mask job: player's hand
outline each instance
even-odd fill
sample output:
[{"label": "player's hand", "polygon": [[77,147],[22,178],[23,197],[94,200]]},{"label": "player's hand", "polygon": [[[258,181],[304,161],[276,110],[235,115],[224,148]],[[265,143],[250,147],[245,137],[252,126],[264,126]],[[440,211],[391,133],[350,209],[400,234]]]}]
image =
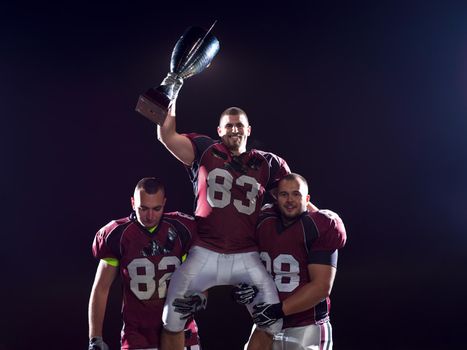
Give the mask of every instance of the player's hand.
[{"label": "player's hand", "polygon": [[92,337],[89,341],[89,346],[88,350],[109,350],[109,349],[108,345],[104,342],[102,337],[98,336],[96,337]]},{"label": "player's hand", "polygon": [[254,322],[260,327],[267,327],[274,323],[278,320],[284,317],[284,314],[282,310],[282,302],[275,304],[270,304],[262,303],[258,304],[253,307],[254,311],[252,315]]},{"label": "player's hand", "polygon": [[319,208],[314,205],[314,204],[309,201],[308,201],[306,205],[307,210],[310,212],[314,212],[319,211]]},{"label": "player's hand", "polygon": [[181,314],[180,319],[183,320],[188,318],[192,316],[197,312],[206,308],[207,302],[207,297],[203,293],[195,292],[189,292],[182,298],[177,298],[173,301],[172,305],[174,306],[174,311]]},{"label": "player's hand", "polygon": [[240,304],[244,305],[249,304],[253,301],[256,296],[258,292],[258,290],[256,286],[247,284],[245,283],[240,283],[233,288],[232,292],[232,296],[235,301]]}]

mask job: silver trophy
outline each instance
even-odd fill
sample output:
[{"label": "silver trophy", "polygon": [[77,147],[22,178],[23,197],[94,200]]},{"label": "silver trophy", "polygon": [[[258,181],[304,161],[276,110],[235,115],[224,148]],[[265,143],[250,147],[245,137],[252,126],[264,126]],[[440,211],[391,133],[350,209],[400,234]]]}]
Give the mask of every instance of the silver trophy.
[{"label": "silver trophy", "polygon": [[210,33],[216,22],[208,30],[198,27],[189,27],[183,34],[177,42],[173,50],[170,63],[170,71],[166,77],[158,88],[151,88],[139,97],[136,108],[136,111],[157,124],[162,125],[166,118],[171,102],[175,100],[182,85],[185,79],[201,72],[210,64],[212,60],[219,50],[219,40]]}]

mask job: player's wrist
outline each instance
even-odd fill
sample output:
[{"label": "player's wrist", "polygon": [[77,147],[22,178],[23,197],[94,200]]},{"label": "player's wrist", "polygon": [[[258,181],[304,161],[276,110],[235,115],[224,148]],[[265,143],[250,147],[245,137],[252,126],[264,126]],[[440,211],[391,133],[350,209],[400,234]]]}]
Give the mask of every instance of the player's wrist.
[{"label": "player's wrist", "polygon": [[109,350],[109,348],[107,344],[104,341],[102,337],[103,336],[91,336],[89,340],[89,345],[88,350]]},{"label": "player's wrist", "polygon": [[280,303],[270,304],[262,303],[258,304],[253,307],[254,311],[252,315],[253,317],[253,321],[260,327],[267,327],[274,323],[285,316],[282,307],[282,302],[278,302]]},{"label": "player's wrist", "polygon": [[272,306],[273,312],[277,319],[284,318],[285,316],[285,314],[283,310],[283,304],[284,303],[280,302],[276,304],[273,304]]}]

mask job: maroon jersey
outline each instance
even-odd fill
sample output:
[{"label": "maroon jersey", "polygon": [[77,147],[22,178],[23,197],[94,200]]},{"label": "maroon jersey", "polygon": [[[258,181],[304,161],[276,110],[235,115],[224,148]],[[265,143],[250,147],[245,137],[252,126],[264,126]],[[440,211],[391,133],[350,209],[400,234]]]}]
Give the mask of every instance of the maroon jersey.
[{"label": "maroon jersey", "polygon": [[[262,210],[257,230],[257,236],[260,254],[261,258],[274,279],[279,292],[279,297],[281,301],[294,294],[302,286],[310,281],[308,271],[308,264],[324,264],[337,267],[337,250],[345,245],[346,233],[343,222],[337,214],[328,210],[322,210],[313,213],[305,212],[293,223],[289,227],[284,227],[279,213],[273,209]],[[298,327],[324,322],[329,319],[330,299],[327,298],[311,309],[285,317],[283,328]]]},{"label": "maroon jersey", "polygon": [[195,153],[195,159],[189,170],[195,193],[195,214],[198,226],[198,232],[200,240],[197,245],[222,253],[238,253],[258,250],[254,237],[255,228],[265,192],[276,186],[278,181],[291,171],[284,160],[274,154],[257,150],[251,150],[238,156],[232,155],[221,141],[216,141],[204,135],[188,134],[187,136],[192,142]]},{"label": "maroon jersey", "polygon": [[[119,260],[119,267],[123,290],[123,296],[122,315],[124,324],[122,330],[122,349],[132,349],[155,348],[159,347],[160,335],[162,328],[162,312],[166,295],[167,284],[173,271],[180,265],[182,256],[187,252],[196,233],[196,227],[194,219],[190,216],[177,212],[164,214],[156,230],[151,233],[136,221],[134,214],[129,217],[112,221],[98,231],[93,242],[93,254],[98,259],[113,258]],[[193,334],[187,341],[187,346],[197,344],[197,328],[192,320],[187,326]]]}]

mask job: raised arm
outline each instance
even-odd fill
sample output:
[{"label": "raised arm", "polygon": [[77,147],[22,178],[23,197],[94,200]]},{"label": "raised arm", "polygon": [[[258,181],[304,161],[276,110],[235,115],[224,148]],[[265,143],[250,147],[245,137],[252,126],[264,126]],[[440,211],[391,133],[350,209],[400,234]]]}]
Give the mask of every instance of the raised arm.
[{"label": "raised arm", "polygon": [[189,138],[185,136],[180,134],[176,131],[175,110],[175,102],[174,100],[169,111],[168,116],[162,126],[157,125],[158,140],[180,161],[185,165],[189,166],[193,163],[195,156],[193,146]]}]

